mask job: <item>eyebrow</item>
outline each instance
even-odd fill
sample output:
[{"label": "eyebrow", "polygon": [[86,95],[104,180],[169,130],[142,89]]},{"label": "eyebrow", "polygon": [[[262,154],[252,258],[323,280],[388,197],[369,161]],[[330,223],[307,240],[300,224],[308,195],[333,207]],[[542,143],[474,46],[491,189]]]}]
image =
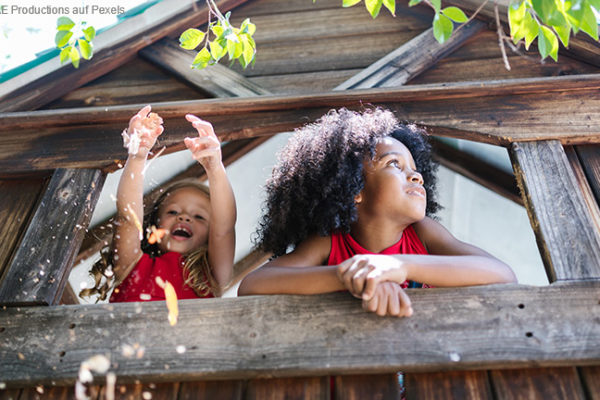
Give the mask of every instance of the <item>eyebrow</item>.
[{"label": "eyebrow", "polygon": [[393,155],[402,156],[403,154],[399,152],[391,151],[393,152],[388,152],[381,155],[382,156],[375,157],[374,161],[379,161],[384,158],[388,156]]}]

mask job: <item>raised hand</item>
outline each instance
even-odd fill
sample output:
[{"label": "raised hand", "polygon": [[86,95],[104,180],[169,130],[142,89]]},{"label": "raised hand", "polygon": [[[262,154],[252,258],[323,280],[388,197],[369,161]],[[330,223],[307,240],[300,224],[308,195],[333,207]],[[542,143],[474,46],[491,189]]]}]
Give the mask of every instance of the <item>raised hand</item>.
[{"label": "raised hand", "polygon": [[356,297],[368,300],[374,295],[377,285],[385,281],[392,281],[401,284],[407,279],[407,273],[403,262],[397,257],[387,255],[373,254],[363,254],[361,255],[356,255],[340,264],[337,270],[338,277],[347,289]]},{"label": "raised hand", "polygon": [[186,146],[192,153],[193,158],[199,162],[207,171],[222,163],[221,148],[219,140],[216,135],[212,126],[210,123],[195,116],[187,113],[186,118],[198,132],[198,137],[192,138],[185,138],[184,142]]},{"label": "raised hand", "polygon": [[156,142],[157,138],[164,130],[162,118],[155,113],[151,113],[151,106],[147,105],[141,109],[138,113],[131,118],[127,130],[122,132],[125,147],[127,148],[130,155],[139,155],[145,157]]}]

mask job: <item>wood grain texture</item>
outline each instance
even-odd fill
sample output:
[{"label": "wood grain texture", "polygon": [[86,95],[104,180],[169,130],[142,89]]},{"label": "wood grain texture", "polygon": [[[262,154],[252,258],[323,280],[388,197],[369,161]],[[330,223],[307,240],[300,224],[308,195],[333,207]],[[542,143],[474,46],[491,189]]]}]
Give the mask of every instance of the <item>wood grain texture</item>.
[{"label": "wood grain texture", "polygon": [[391,374],[369,375],[355,375],[339,376],[335,377],[335,381],[334,400],[353,400],[370,399],[393,400],[401,398],[401,389],[398,381],[398,377],[396,373]]},{"label": "wood grain texture", "polygon": [[[179,400],[178,394],[180,390],[180,383],[176,382],[170,383],[145,383],[119,384],[119,377],[117,377],[117,383],[115,386],[114,395],[114,399],[119,400],[140,400],[144,399],[161,400]],[[107,399],[107,386],[102,386],[97,400]]]},{"label": "wood grain texture", "polygon": [[256,379],[248,381],[245,398],[247,400],[327,400],[330,398],[329,383],[329,377],[309,377],[307,378],[286,378],[264,379]]},{"label": "wood grain texture", "polygon": [[[29,307],[0,309],[0,375],[9,388],[53,381],[57,384],[73,384],[81,361],[95,354],[105,354],[111,359],[111,370],[119,376],[119,383],[191,380],[238,379],[349,374],[440,371],[572,365],[597,365],[600,358],[600,311],[598,282],[578,282],[544,287],[509,285],[449,289],[409,290],[415,313],[411,318],[381,318],[362,310],[360,301],[345,293],[314,296],[256,296],[236,298],[179,301],[179,321],[174,327],[169,326],[166,309],[163,302],[127,303],[92,306]],[[122,350],[124,344],[136,344],[144,349],[143,358],[127,357]],[[186,346],[183,353],[176,351],[180,345]],[[548,310],[552,310],[552,318],[548,318]]]},{"label": "wood grain texture", "polygon": [[550,281],[578,279],[600,279],[600,233],[593,222],[593,216],[589,211],[561,143],[557,141],[540,141],[536,142],[513,144],[510,153],[517,180],[522,193],[545,267]]},{"label": "wood grain texture", "polygon": [[177,399],[180,400],[211,399],[212,400],[241,400],[245,384],[245,381],[211,381],[189,382],[182,382],[180,388]]},{"label": "wood grain texture", "polygon": [[407,400],[427,399],[446,400],[456,399],[467,400],[477,400],[494,399],[488,380],[487,371],[447,371],[445,372],[419,373],[405,374],[404,382],[405,380],[406,396]]},{"label": "wood grain texture", "polygon": [[434,65],[441,59],[462,45],[484,28],[486,24],[478,20],[474,20],[455,33],[443,44],[438,43],[433,34],[433,28],[428,29],[416,37],[370,66],[364,69],[361,73],[356,75],[335,89],[339,90],[379,87],[391,87],[404,85],[408,81]]},{"label": "wood grain texture", "polygon": [[0,304],[57,304],[60,299],[72,265],[84,235],[103,184],[104,176],[99,170],[56,170],[15,254],[0,286]]},{"label": "wood grain texture", "polygon": [[246,97],[271,94],[269,91],[247,80],[243,76],[220,64],[216,64],[208,68],[198,70],[190,68],[196,52],[186,51],[171,40],[164,39],[140,51],[140,55],[147,60],[163,68],[189,85],[214,97],[224,98],[229,97]]},{"label": "wood grain texture", "polygon": [[[590,184],[594,183],[593,180],[594,178],[592,174],[592,180],[588,181],[586,172],[581,162],[590,161],[583,158],[580,160],[576,150],[576,146],[564,146],[565,153],[578,184],[579,189],[580,189],[585,203],[589,212],[590,220],[595,226],[596,231],[600,232],[600,210],[599,205]],[[589,147],[596,147],[594,146],[586,146]]]},{"label": "wood grain texture", "polygon": [[597,145],[585,145],[575,146],[575,150],[580,160],[587,179],[597,203],[600,204],[600,145],[596,144]]},{"label": "wood grain texture", "polygon": [[[212,122],[222,141],[269,135],[292,129],[320,117],[329,109],[343,106],[359,110],[369,103],[387,107],[394,111],[400,119],[416,122],[429,128],[432,134],[469,139],[493,144],[506,145],[512,141],[560,139],[565,143],[588,143],[600,141],[600,92],[593,87],[600,86],[600,79],[596,75],[493,82],[478,82],[384,89],[373,89],[294,96],[262,96],[255,98],[212,99],[156,104],[153,109],[162,115],[168,128],[159,145],[167,145],[167,153],[183,149],[181,140],[190,133],[189,123],[179,117],[187,113],[199,113]],[[11,113],[0,116],[6,135],[0,136],[0,167],[4,174],[61,167],[108,167],[125,158],[126,154],[118,134],[129,117],[139,110],[140,104],[131,106],[95,107],[67,110],[52,110],[23,113]],[[84,144],[90,151],[84,153],[79,150]],[[566,112],[556,114],[559,107]]]},{"label": "wood grain texture", "polygon": [[594,366],[592,367],[584,367],[578,368],[580,378],[583,384],[585,394],[587,399],[592,400],[596,400],[600,399],[600,366]]},{"label": "wood grain texture", "polygon": [[44,179],[21,179],[17,180],[0,180],[0,216],[0,238],[2,238],[2,246],[0,246],[0,277],[2,277],[4,272],[8,265],[16,246],[19,242],[28,224],[38,200],[46,186],[48,180]]},{"label": "wood grain texture", "polygon": [[139,57],[135,58],[105,75],[69,92],[60,98],[42,107],[42,109],[52,109],[97,106],[110,106],[122,104],[151,104],[158,102],[197,99],[210,97],[178,80],[174,77]]},{"label": "wood grain texture", "polygon": [[585,399],[581,384],[575,367],[565,367],[563,368],[541,368],[518,370],[520,369],[497,370],[490,371],[490,375],[493,380],[493,390],[496,398],[509,400],[526,399],[536,400],[557,399],[566,399],[581,400]]}]

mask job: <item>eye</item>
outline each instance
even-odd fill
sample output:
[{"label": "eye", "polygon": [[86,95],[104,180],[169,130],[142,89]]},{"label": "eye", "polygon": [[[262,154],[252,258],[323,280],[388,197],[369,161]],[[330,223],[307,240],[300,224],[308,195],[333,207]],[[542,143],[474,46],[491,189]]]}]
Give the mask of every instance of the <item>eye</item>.
[{"label": "eye", "polygon": [[204,220],[205,218],[201,215],[195,215],[195,218],[199,220]]},{"label": "eye", "polygon": [[398,160],[396,159],[390,159],[386,164],[386,166],[394,166],[396,168],[402,168]]},{"label": "eye", "polygon": [[166,214],[172,215],[176,215],[178,214],[176,210],[170,210],[166,212],[168,213]]}]

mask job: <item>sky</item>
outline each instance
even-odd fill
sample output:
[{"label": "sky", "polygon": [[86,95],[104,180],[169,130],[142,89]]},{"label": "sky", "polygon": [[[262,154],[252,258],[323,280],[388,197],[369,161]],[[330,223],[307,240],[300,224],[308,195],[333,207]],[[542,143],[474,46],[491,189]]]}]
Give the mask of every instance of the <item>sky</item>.
[{"label": "sky", "polygon": [[[37,53],[55,47],[54,39],[56,32],[56,21],[61,16],[67,16],[79,25],[83,21],[97,29],[117,23],[117,15],[122,9],[126,11],[138,5],[146,2],[146,0],[0,0],[0,74],[35,58]],[[74,14],[79,11],[84,13]]]}]

